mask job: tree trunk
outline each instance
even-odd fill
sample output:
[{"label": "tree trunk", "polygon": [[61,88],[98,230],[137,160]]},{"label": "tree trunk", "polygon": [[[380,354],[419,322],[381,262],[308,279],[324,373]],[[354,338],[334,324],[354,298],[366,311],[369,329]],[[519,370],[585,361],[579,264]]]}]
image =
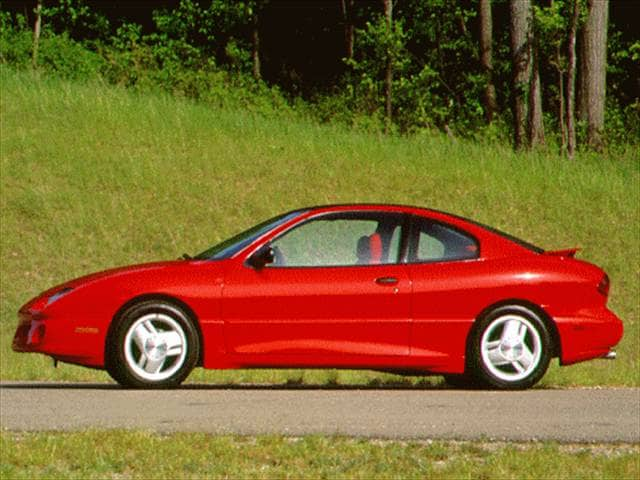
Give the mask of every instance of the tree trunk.
[{"label": "tree trunk", "polygon": [[580,11],[580,0],[573,0],[573,11],[570,23],[567,58],[568,58],[567,83],[567,97],[566,120],[567,142],[567,154],[570,160],[574,158],[576,143],[575,118],[575,99],[576,69],[576,35]]},{"label": "tree trunk", "polygon": [[[391,50],[391,46],[387,46],[387,54],[385,74],[385,110],[386,114],[385,133],[389,133],[391,127],[392,117],[392,91],[393,69],[393,55]],[[386,21],[388,34],[392,36],[393,20],[392,14],[393,6],[393,0],[383,0]]]},{"label": "tree trunk", "polygon": [[530,0],[510,0],[510,29],[512,60],[513,80],[514,147],[518,150],[526,147],[527,137],[528,103],[527,98],[530,87],[531,71],[531,32],[532,20]]},{"label": "tree trunk", "polygon": [[606,58],[609,0],[588,0],[588,15],[582,33],[582,46],[583,58],[581,64],[583,68],[581,74],[583,81],[583,90],[581,94],[583,111],[587,124],[587,141],[590,146],[598,151],[602,151],[603,143],[604,116],[606,93]]},{"label": "tree trunk", "polygon": [[42,12],[42,0],[37,0],[35,14],[34,32],[33,36],[32,57],[32,65],[33,69],[37,69],[38,65],[38,53],[39,41],[41,32]]},{"label": "tree trunk", "polygon": [[545,141],[542,108],[540,78],[538,66],[538,59],[537,48],[532,48],[532,75],[530,80],[529,101],[528,139],[532,147],[544,145]]},{"label": "tree trunk", "polygon": [[259,24],[257,11],[254,11],[252,18],[252,73],[255,80],[261,80],[260,45]]},{"label": "tree trunk", "polygon": [[558,117],[558,124],[561,134],[561,146],[560,151],[565,152],[567,145],[567,128],[565,114],[565,103],[564,80],[564,73],[562,69],[562,58],[560,45],[558,43],[556,50],[556,66],[558,74]]},{"label": "tree trunk", "polygon": [[354,0],[341,0],[341,7],[344,29],[345,52],[347,59],[352,59],[354,52],[355,30],[353,22],[353,18]]},{"label": "tree trunk", "polygon": [[577,63],[576,76],[576,81],[577,85],[576,92],[576,118],[582,121],[586,121],[586,99],[585,92],[586,92],[584,75],[585,67],[584,38],[583,39],[584,29],[579,29],[579,34],[577,38],[577,50],[576,59]]},{"label": "tree trunk", "polygon": [[480,0],[479,8],[480,24],[480,53],[482,67],[485,74],[484,105],[486,122],[490,125],[497,109],[496,94],[493,78],[492,49],[492,21],[491,0]]}]

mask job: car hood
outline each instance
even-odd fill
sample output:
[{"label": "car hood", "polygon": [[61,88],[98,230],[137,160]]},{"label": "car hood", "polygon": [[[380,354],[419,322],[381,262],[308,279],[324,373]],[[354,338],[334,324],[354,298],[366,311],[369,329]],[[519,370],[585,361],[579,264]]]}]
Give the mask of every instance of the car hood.
[{"label": "car hood", "polygon": [[219,263],[208,260],[174,260],[139,264],[114,268],[101,271],[82,276],[59,284],[39,294],[36,298],[50,295],[64,288],[70,288],[77,290],[87,286],[102,282],[121,279],[124,280],[126,276],[132,279],[148,276],[154,276],[160,278],[167,278],[176,275],[185,273],[193,269],[196,265],[206,263],[210,264]]},{"label": "car hood", "polygon": [[153,271],[160,271],[168,269],[172,269],[184,265],[187,261],[165,261],[163,262],[154,262],[113,268],[85,275],[66,282],[60,286],[76,288],[85,284],[106,278],[113,278],[121,276]]}]

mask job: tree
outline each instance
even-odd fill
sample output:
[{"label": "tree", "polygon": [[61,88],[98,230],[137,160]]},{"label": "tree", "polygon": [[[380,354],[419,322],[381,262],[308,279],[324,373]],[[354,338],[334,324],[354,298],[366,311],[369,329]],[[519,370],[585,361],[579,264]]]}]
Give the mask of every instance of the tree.
[{"label": "tree", "polygon": [[492,28],[493,23],[492,21],[491,0],[480,0],[479,5],[480,35],[480,54],[482,67],[485,77],[484,100],[484,106],[486,122],[490,124],[497,109],[496,94],[493,78],[493,69],[492,46],[493,35]]},{"label": "tree", "polygon": [[538,56],[538,46],[532,38],[533,42],[531,52],[531,66],[532,70],[529,82],[529,105],[528,128],[528,138],[530,146],[536,146],[545,144],[542,106],[541,83],[540,78]]},{"label": "tree", "polygon": [[355,29],[353,20],[354,2],[356,0],[340,0],[341,11],[344,29],[345,55],[346,59],[350,60],[353,59],[355,35]]},{"label": "tree", "polygon": [[259,21],[257,5],[251,5],[250,9],[252,32],[252,73],[255,80],[260,80],[262,75],[261,74],[260,49]]},{"label": "tree", "polygon": [[567,51],[568,62],[567,77],[566,117],[564,130],[567,132],[567,154],[570,159],[574,158],[576,143],[575,118],[575,84],[576,76],[575,72],[576,66],[576,35],[580,11],[580,0],[573,0],[573,6],[570,24]]},{"label": "tree", "polygon": [[518,150],[528,146],[536,146],[544,143],[544,131],[542,115],[541,89],[537,55],[538,48],[535,42],[533,24],[533,12],[530,0],[510,0],[510,26],[513,78],[514,100],[514,146]]},{"label": "tree", "polygon": [[582,31],[582,47],[581,75],[579,102],[580,108],[579,117],[587,122],[587,143],[593,148],[600,151],[603,146],[604,112],[606,93],[606,60],[609,0],[588,0],[587,18]]},{"label": "tree", "polygon": [[33,35],[32,62],[33,69],[36,69],[38,65],[38,53],[39,41],[41,32],[42,14],[42,0],[37,0],[35,12],[35,19]]},{"label": "tree", "polygon": [[531,28],[532,20],[530,0],[510,0],[510,29],[513,75],[514,145],[517,150],[524,148],[527,142],[526,138],[529,105],[527,99],[530,85],[531,71],[531,40]]},{"label": "tree", "polygon": [[[547,58],[547,64],[555,71],[557,78],[555,87],[557,96],[557,124],[560,131],[561,151],[564,152],[567,146],[566,114],[565,76],[567,72],[568,42],[567,44],[568,19],[571,15],[571,9],[568,2],[573,0],[550,0],[547,6],[534,6],[536,31],[536,41],[539,47],[538,58]],[[553,94],[553,85],[547,84],[547,91]]]},{"label": "tree", "polygon": [[[393,53],[390,48],[387,48],[385,75],[385,112],[386,116],[385,133],[389,132],[392,120],[392,93],[393,71]],[[393,32],[393,0],[383,0],[385,17],[388,35],[391,36]]]}]

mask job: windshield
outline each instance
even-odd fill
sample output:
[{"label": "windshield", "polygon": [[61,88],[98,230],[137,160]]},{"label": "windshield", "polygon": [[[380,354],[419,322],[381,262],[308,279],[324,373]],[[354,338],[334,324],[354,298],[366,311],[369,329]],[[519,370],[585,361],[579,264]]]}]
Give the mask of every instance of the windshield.
[{"label": "windshield", "polygon": [[264,234],[282,224],[302,214],[305,210],[299,210],[289,213],[277,216],[259,224],[220,243],[195,256],[194,259],[201,260],[216,260],[229,258],[250,244]]}]

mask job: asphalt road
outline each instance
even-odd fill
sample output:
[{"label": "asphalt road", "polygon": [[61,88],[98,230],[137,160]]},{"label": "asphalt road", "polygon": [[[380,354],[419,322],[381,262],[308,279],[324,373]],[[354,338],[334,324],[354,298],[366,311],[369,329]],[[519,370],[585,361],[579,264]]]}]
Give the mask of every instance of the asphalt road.
[{"label": "asphalt road", "polygon": [[127,390],[109,384],[17,383],[1,382],[0,387],[0,426],[6,430],[36,431],[41,430],[74,430],[88,428],[105,428],[142,429],[163,432],[186,431],[250,435],[275,433],[288,435],[321,434],[385,438],[420,439],[488,439],[518,441],[553,440],[564,442],[640,442],[640,389],[598,389],[534,390],[519,392],[469,391],[432,389],[388,389],[328,388],[194,385],[167,391],[147,391]]}]

